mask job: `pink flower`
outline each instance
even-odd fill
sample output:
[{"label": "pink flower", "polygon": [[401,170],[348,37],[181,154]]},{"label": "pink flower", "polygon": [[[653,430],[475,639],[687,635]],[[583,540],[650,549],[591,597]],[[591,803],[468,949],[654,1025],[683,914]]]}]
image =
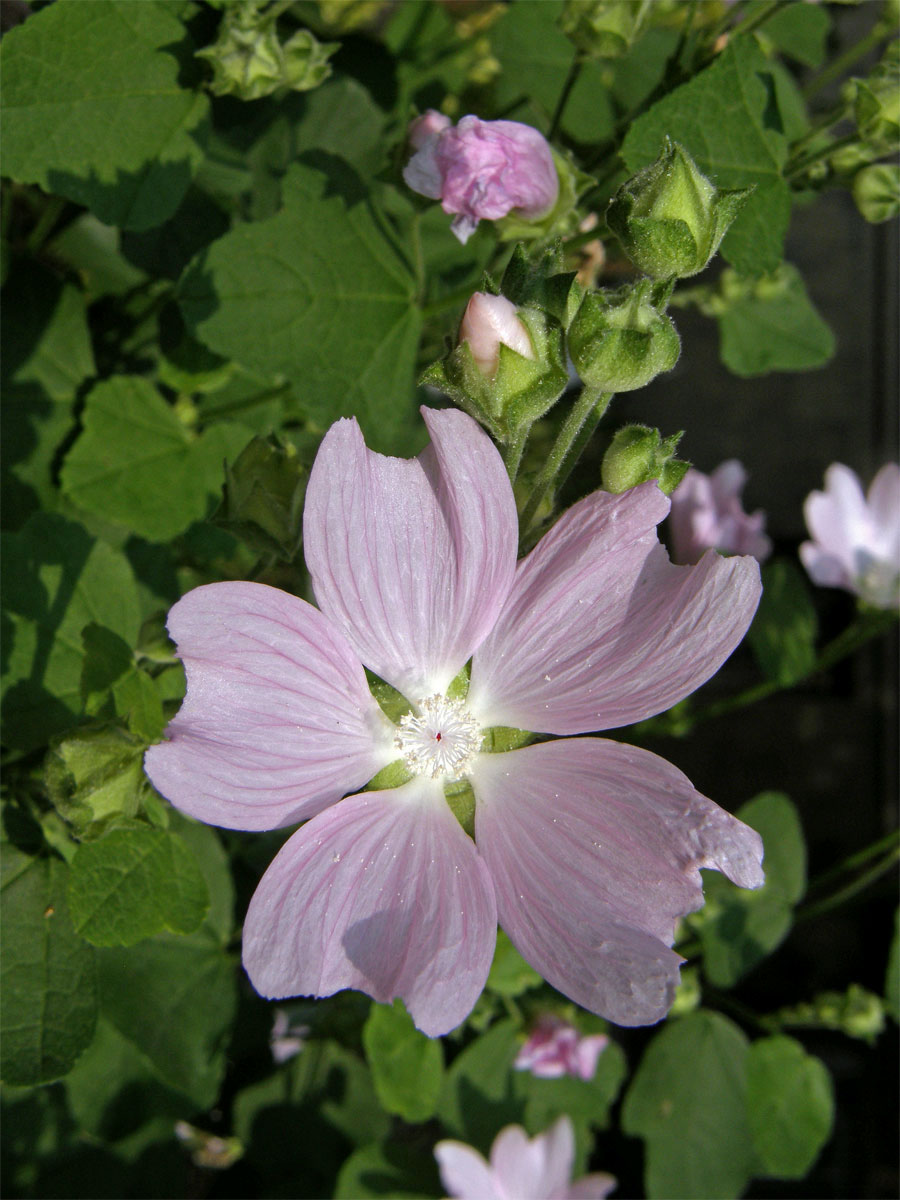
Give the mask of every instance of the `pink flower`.
[{"label": "pink flower", "polygon": [[857,475],[846,466],[835,462],[825,472],[825,492],[812,491],[803,505],[806,523],[813,540],[802,543],[798,553],[812,581],[820,586],[837,587],[850,591],[872,606],[885,609],[900,607],[900,466],[889,462],[878,471],[865,497]]},{"label": "pink flower", "polygon": [[477,292],[469,300],[459,330],[459,342],[467,341],[477,365],[484,375],[491,378],[495,375],[499,364],[500,345],[504,344],[524,357],[532,360],[536,357],[528,331],[518,315],[515,305],[504,296]]},{"label": "pink flower", "polygon": [[529,1140],[524,1129],[516,1125],[508,1126],[499,1133],[491,1146],[490,1164],[473,1148],[463,1143],[447,1140],[436,1143],[435,1152],[442,1181],[450,1197],[460,1200],[603,1200],[617,1184],[612,1176],[597,1173],[583,1178],[574,1184],[570,1183],[575,1153],[574,1132],[569,1118],[563,1115],[545,1132]]},{"label": "pink flower", "polygon": [[527,1070],[537,1078],[558,1078],[566,1074],[587,1081],[594,1077],[599,1057],[608,1044],[609,1038],[603,1034],[582,1036],[573,1025],[550,1013],[539,1019],[519,1052],[513,1065],[516,1070]]},{"label": "pink flower", "polygon": [[[147,752],[146,769],[155,786],[181,810],[203,821],[232,828],[266,830],[305,821],[277,854],[251,901],[244,926],[243,961],[256,990],[271,999],[357,988],[384,1002],[400,995],[420,1029],[436,1037],[463,1021],[481,992],[492,960],[498,917],[520,953],[554,986],[591,1011],[628,1025],[658,1021],[672,1002],[680,959],[670,948],[677,919],[703,903],[699,867],[718,867],[743,887],[762,883],[759,836],[699,794],[676,768],[645,750],[598,738],[546,741],[504,753],[481,753],[483,731],[500,725],[562,736],[630,724],[668,708],[708,679],[737,645],[751,621],[761,589],[755,560],[707,555],[693,568],[671,566],[654,532],[669,503],[653,482],[618,495],[597,492],[570,508],[523,561],[516,564],[517,518],[512,490],[498,450],[475,422],[460,411],[422,409],[433,442],[413,461],[369,452],[355,420],[338,420],[324,437],[310,476],[304,516],[305,553],[319,609],[280,590],[245,581],[197,587],[171,609],[168,626],[187,671],[187,695],[164,741]],[[363,664],[416,705],[397,727],[388,720],[367,686]],[[469,779],[477,800],[473,842],[445,802],[444,783]],[[403,786],[359,790],[395,759],[410,773]],[[463,698],[447,689],[471,658],[471,685]]]},{"label": "pink flower", "polygon": [[442,115],[431,110],[410,125],[410,139],[416,151],[402,173],[410,189],[441,202],[445,212],[456,215],[450,229],[465,244],[481,218],[496,220],[515,210],[525,220],[540,219],[554,207],[559,193],[559,181],[550,146],[534,127],[511,121],[483,121],[473,115],[464,116],[454,129]]},{"label": "pink flower", "polygon": [[749,515],[743,511],[741,496],[747,478],[746,471],[738,460],[731,459],[723,463],[709,476],[693,469],[689,470],[672,495],[670,520],[674,560],[681,563],[695,563],[707,549],[713,548],[727,554],[752,555],[762,563],[771,554],[771,540],[764,533],[765,515],[761,510]]}]

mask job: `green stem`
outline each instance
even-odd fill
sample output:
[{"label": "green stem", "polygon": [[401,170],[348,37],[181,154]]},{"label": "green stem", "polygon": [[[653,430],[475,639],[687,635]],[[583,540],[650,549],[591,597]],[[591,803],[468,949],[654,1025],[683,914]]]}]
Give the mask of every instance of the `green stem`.
[{"label": "green stem", "polygon": [[859,141],[859,135],[856,130],[830,142],[826,145],[797,162],[787,162],[782,176],[789,181],[805,173],[809,167],[822,160],[830,157],[834,152],[842,147]]},{"label": "green stem", "polygon": [[867,871],[831,895],[816,903],[802,906],[795,915],[795,922],[808,920],[828,912],[846,902],[870,886],[900,861],[900,844],[894,846],[893,850]]},{"label": "green stem", "polygon": [[576,53],[571,64],[553,114],[547,136],[550,141],[557,135],[563,114],[570,95],[581,73],[584,61],[580,53]]},{"label": "green stem", "polygon": [[809,892],[820,888],[831,882],[837,877],[857,869],[873,858],[896,847],[900,836],[896,830],[843,860],[827,871],[816,877],[809,885]]},{"label": "green stem", "polygon": [[809,100],[841,76],[850,67],[891,35],[890,30],[882,26],[879,21],[868,35],[855,44],[850,46],[844,53],[823,68],[807,85],[803,91],[804,99]]},{"label": "green stem", "polygon": [[[612,393],[604,392],[585,386],[580,396],[570,409],[547,459],[537,476],[522,511],[520,522],[520,545],[524,546],[539,508],[547,495],[556,484],[563,470],[568,474],[607,407],[612,397]],[[588,423],[590,427],[586,437],[582,433]]]},{"label": "green stem", "polygon": [[843,120],[848,114],[849,108],[847,104],[842,103],[835,106],[813,123],[805,133],[791,144],[789,159],[797,158],[800,152],[823,132]]},{"label": "green stem", "polygon": [[289,393],[291,386],[287,383],[278,385],[267,388],[248,397],[237,399],[215,407],[209,414],[209,418],[218,419],[223,416],[245,411],[261,403],[280,397]]},{"label": "green stem", "polygon": [[769,0],[768,4],[760,6],[754,14],[744,19],[734,30],[734,36],[742,36],[757,29],[788,4],[794,0]]},{"label": "green stem", "polygon": [[33,254],[39,253],[47,239],[50,235],[67,203],[66,199],[61,197],[52,197],[48,201],[27,240],[26,245],[28,251]]}]

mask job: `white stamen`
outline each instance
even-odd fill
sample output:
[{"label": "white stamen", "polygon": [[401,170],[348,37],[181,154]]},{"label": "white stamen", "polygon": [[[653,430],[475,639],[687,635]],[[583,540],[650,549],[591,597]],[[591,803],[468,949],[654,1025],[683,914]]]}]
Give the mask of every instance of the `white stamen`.
[{"label": "white stamen", "polygon": [[408,714],[401,719],[394,741],[410,771],[435,779],[458,780],[466,774],[481,744],[481,727],[461,702],[436,694],[420,701],[417,706],[420,715]]}]

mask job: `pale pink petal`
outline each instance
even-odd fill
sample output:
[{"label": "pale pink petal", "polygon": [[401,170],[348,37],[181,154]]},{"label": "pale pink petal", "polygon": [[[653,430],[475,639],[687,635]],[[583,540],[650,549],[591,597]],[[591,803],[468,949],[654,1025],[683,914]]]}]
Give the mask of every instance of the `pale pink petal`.
[{"label": "pale pink petal", "polygon": [[490,967],[496,938],[496,909],[491,882],[482,860],[447,805],[438,783],[419,778],[395,790],[353,795],[306,823],[290,838],[269,867],[251,901],[244,926],[243,961],[254,987],[263,997],[280,998],[296,995],[328,996],[343,988],[356,988],[385,1003],[400,995],[418,1027],[431,1037],[445,1034],[466,1018],[482,990]]},{"label": "pale pink petal", "polygon": [[166,729],[167,740],[147,750],[144,766],[155,787],[179,809],[207,823],[246,830],[268,830],[309,817],[365,783],[397,754],[392,745],[393,727],[372,699],[360,661],[337,629],[314,607],[288,593],[256,583],[238,582],[201,586],[186,594],[171,610],[167,624],[185,666],[188,690],[180,711]]},{"label": "pale pink petal", "polygon": [[496,1186],[493,1172],[481,1155],[471,1147],[463,1143],[450,1140],[444,1140],[435,1144],[434,1151],[438,1164],[442,1182],[452,1200],[509,1200]]},{"label": "pale pink petal", "polygon": [[579,733],[627,725],[666,709],[707,681],[736,647],[751,623],[761,592],[758,563],[752,558],[723,558],[709,551],[696,566],[674,566],[658,542],[654,528],[668,510],[668,501],[652,482],[618,495],[596,492],[569,509],[517,569],[516,580],[495,629],[474,655],[468,705],[486,725],[503,725],[556,734]]},{"label": "pale pink petal", "polygon": [[887,463],[877,472],[866,495],[877,544],[887,561],[892,562],[900,569],[900,465],[893,463]]},{"label": "pale pink petal", "polygon": [[530,1140],[520,1126],[508,1126],[498,1135],[493,1144],[490,1157],[492,1169],[505,1197],[526,1200],[553,1200],[564,1195],[570,1183],[575,1151],[574,1134],[569,1118],[563,1115],[547,1130]]},{"label": "pale pink petal", "polygon": [[470,417],[458,411],[422,409],[433,443],[415,460],[386,457],[366,449],[356,420],[340,420],[326,433],[312,470],[306,498],[304,533],[306,558],[319,606],[342,629],[366,666],[414,701],[447,687],[492,627],[510,588],[515,568],[517,521],[513,494],[502,460],[490,439]]},{"label": "pale pink petal", "polygon": [[517,314],[516,306],[504,296],[477,292],[470,298],[461,322],[458,339],[459,343],[468,342],[473,358],[484,375],[491,377],[496,373],[499,363],[500,345],[504,344],[526,358],[534,359],[535,355],[528,331]]},{"label": "pale pink petal", "polygon": [[579,1078],[588,1081],[592,1079],[596,1073],[599,1058],[609,1043],[608,1035],[597,1034],[580,1038],[573,1049],[571,1073]]},{"label": "pale pink petal", "polygon": [[583,1178],[570,1185],[562,1200],[604,1200],[615,1189],[617,1182],[614,1176],[604,1173],[594,1173]]},{"label": "pale pink petal", "polygon": [[676,920],[702,905],[701,867],[716,867],[741,886],[755,887],[763,883],[760,836],[698,793],[678,769],[647,751],[603,739],[586,738],[542,743],[504,754],[479,756],[471,776],[476,795],[476,842],[494,881],[501,924],[519,951],[548,982],[582,1006],[622,1025],[648,1024],[660,1019],[670,1007],[678,980],[679,957],[670,950]]},{"label": "pale pink petal", "polygon": [[407,164],[402,172],[404,180],[411,190],[432,199],[440,199],[443,185],[443,177],[436,158],[437,138],[433,135],[425,138],[420,147]]},{"label": "pale pink petal", "polygon": [[431,108],[410,123],[407,133],[408,141],[413,148],[418,150],[429,141],[451,126],[452,122],[450,118],[436,110]]}]

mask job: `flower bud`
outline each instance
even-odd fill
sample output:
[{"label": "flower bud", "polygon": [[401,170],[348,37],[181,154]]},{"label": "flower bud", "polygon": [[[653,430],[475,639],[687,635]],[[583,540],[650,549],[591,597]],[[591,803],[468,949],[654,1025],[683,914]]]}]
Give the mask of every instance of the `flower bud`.
[{"label": "flower bud", "polygon": [[559,194],[559,181],[554,157],[546,140],[535,128],[513,121],[483,121],[473,115],[464,116],[455,127],[444,123],[439,114],[428,113],[414,121],[409,134],[417,149],[402,173],[410,189],[441,202],[444,211],[455,216],[450,229],[463,244],[469,239],[480,219],[497,220],[513,212],[526,223],[542,218],[554,208]]},{"label": "flower bud", "polygon": [[643,387],[657,375],[673,368],[680,354],[680,339],[672,321],[652,304],[650,297],[652,284],[649,279],[613,292],[593,292],[586,295],[568,331],[568,350],[578,373],[585,382],[601,391],[622,392]]},{"label": "flower bud", "polygon": [[464,313],[459,332],[459,342],[468,342],[473,358],[485,377],[492,378],[496,375],[499,364],[501,343],[528,359],[534,359],[535,355],[527,329],[517,315],[516,308],[506,297],[477,292],[471,298]]},{"label": "flower bud", "polygon": [[900,42],[895,41],[890,44],[881,60],[866,79],[855,79],[851,81],[855,86],[854,115],[860,135],[866,143],[877,149],[879,153],[895,152],[898,137],[900,133]]},{"label": "flower bud", "polygon": [[524,425],[529,425],[546,411],[563,392],[569,381],[564,359],[562,329],[552,317],[534,306],[518,308],[504,296],[476,293],[469,302],[460,328],[458,344],[445,357],[427,370],[421,380],[447,393],[467,412],[486,427],[499,440],[505,442]]},{"label": "flower bud", "polygon": [[196,52],[197,57],[209,60],[215,74],[210,88],[215,95],[232,94],[244,100],[257,99],[271,94],[281,88],[303,91],[317,87],[332,72],[327,60],[338,48],[338,43],[321,43],[307,30],[299,30],[282,46],[277,33],[273,16],[259,10],[258,0],[244,0],[224,7],[218,38],[214,44]]},{"label": "flower bud", "polygon": [[854,178],[852,188],[853,197],[858,209],[865,219],[871,223],[882,223],[900,214],[900,166],[896,163],[879,163],[860,170]]},{"label": "flower bud", "polygon": [[651,8],[651,0],[565,0],[559,20],[560,27],[582,53],[593,58],[616,58],[624,56],[643,30]]},{"label": "flower bud", "polygon": [[273,555],[286,562],[291,562],[299,550],[302,537],[302,513],[307,477],[307,472],[293,445],[282,446],[276,438],[257,436],[250,441],[231,466],[225,465],[226,480],[221,504],[213,517],[214,522],[240,537],[258,553]]},{"label": "flower bud", "polygon": [[688,277],[699,272],[708,264],[731,224],[751,193],[752,188],[724,191],[717,188],[699,170],[690,155],[678,144],[666,138],[661,156],[622,185],[612,198],[606,214],[607,223],[620,240],[627,255],[638,268],[654,278]]},{"label": "flower bud", "polygon": [[688,471],[689,463],[675,459],[674,454],[683,433],[678,433],[663,439],[658,429],[640,425],[622,427],[615,435],[602,461],[601,476],[603,489],[612,493],[620,493],[645,482],[655,479],[663,492],[670,494]]}]

